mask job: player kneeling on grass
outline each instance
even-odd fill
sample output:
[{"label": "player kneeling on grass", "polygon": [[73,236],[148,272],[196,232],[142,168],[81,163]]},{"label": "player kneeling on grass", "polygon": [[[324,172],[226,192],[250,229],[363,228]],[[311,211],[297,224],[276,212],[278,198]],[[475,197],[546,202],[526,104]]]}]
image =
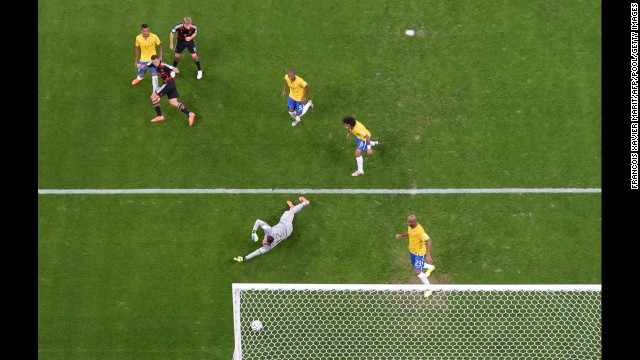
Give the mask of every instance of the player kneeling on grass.
[{"label": "player kneeling on grass", "polygon": [[150,62],[144,65],[137,64],[137,67],[141,69],[153,66],[161,76],[164,83],[151,93],[151,99],[157,115],[151,122],[159,122],[165,120],[164,116],[162,114],[160,103],[160,97],[167,95],[170,104],[178,109],[188,116],[189,122],[189,126],[192,126],[195,118],[195,113],[188,110],[186,106],[178,101],[179,94],[174,80],[173,75],[179,73],[179,68],[167,64],[161,61],[157,55],[153,55]]},{"label": "player kneeling on grass", "polygon": [[299,197],[300,204],[294,206],[291,201],[286,201],[290,209],[283,213],[278,224],[272,227],[267,223],[259,219],[257,219],[253,227],[251,238],[254,241],[258,241],[258,236],[256,232],[259,226],[263,229],[265,235],[262,241],[262,247],[245,256],[239,256],[233,259],[238,262],[242,262],[257,256],[264,254],[272,249],[285,239],[291,235],[293,231],[293,220],[296,213],[300,211],[303,207],[310,204],[310,201],[303,197]]}]

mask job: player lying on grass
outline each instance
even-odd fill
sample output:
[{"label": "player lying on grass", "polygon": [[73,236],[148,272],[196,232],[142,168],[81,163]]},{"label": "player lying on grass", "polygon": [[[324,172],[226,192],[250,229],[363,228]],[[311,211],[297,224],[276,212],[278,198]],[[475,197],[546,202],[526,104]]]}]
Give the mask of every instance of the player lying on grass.
[{"label": "player lying on grass", "polygon": [[253,227],[251,238],[252,240],[257,242],[259,238],[256,232],[259,227],[263,229],[265,235],[262,241],[262,247],[245,256],[239,256],[233,259],[238,262],[242,262],[257,256],[264,254],[272,249],[285,239],[291,235],[293,231],[293,220],[296,213],[300,211],[303,207],[310,204],[310,201],[301,196],[299,199],[300,203],[294,206],[291,201],[286,201],[290,209],[283,213],[278,224],[272,227],[267,223],[259,219],[257,219]]}]

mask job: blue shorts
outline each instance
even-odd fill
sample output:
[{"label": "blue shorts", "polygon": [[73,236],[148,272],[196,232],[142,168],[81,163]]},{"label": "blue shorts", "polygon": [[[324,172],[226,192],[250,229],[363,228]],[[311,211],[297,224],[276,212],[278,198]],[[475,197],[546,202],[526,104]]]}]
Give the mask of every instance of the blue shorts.
[{"label": "blue shorts", "polygon": [[[151,73],[156,73],[157,71],[155,67],[153,66],[148,67],[150,68],[138,69],[138,72],[137,72],[139,75],[146,74],[147,70],[150,69],[151,71]],[[139,62],[140,65],[145,65],[149,63],[146,61],[142,62]]]},{"label": "blue shorts", "polygon": [[425,255],[417,255],[413,253],[410,252],[410,260],[413,265],[414,269],[422,271],[424,265],[426,253]]},{"label": "blue shorts", "polygon": [[288,109],[293,109],[297,112],[295,113],[301,114],[303,110],[304,104],[301,102],[294,100],[290,97],[288,97]]},{"label": "blue shorts", "polygon": [[362,140],[356,137],[356,141],[357,147],[355,148],[365,151],[367,150],[367,145],[366,140]]}]

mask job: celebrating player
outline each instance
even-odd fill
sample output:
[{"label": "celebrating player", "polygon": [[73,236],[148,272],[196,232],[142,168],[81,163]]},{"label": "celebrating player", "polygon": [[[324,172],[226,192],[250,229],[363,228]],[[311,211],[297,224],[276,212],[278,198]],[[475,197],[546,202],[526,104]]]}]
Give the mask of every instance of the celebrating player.
[{"label": "celebrating player", "polygon": [[262,247],[243,257],[241,256],[234,258],[235,261],[240,262],[246,261],[254,257],[264,254],[272,249],[285,239],[291,235],[293,231],[293,221],[295,214],[301,210],[305,206],[310,204],[310,201],[301,196],[299,199],[300,203],[294,206],[291,201],[286,201],[290,209],[283,213],[278,224],[272,227],[267,223],[259,219],[257,219],[253,227],[251,237],[253,241],[258,241],[258,236],[256,232],[259,226],[263,229],[265,235],[262,241]]}]

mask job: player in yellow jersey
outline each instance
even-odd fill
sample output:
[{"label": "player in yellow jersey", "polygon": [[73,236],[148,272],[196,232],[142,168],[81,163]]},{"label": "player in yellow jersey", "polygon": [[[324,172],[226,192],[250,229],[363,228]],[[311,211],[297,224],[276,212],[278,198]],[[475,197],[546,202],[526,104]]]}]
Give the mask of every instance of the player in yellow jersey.
[{"label": "player in yellow jersey", "polygon": [[350,139],[352,133],[356,136],[356,145],[355,156],[357,164],[357,170],[350,175],[356,177],[364,174],[363,164],[362,151],[366,150],[368,155],[372,155],[373,153],[372,147],[378,145],[378,141],[371,141],[371,133],[366,129],[364,125],[359,122],[352,116],[347,116],[343,118],[343,123],[347,130],[346,138]]},{"label": "player in yellow jersey", "polygon": [[[400,239],[408,236],[409,240],[408,249],[409,247],[410,260],[413,265],[414,272],[425,285],[430,285],[428,278],[435,267],[432,263],[431,253],[432,241],[431,239],[422,226],[417,221],[416,216],[412,214],[407,217],[408,232],[395,235],[396,239]],[[424,295],[427,298],[433,291],[426,291]],[[421,272],[425,268],[427,269],[426,273]]]},{"label": "player in yellow jersey", "polygon": [[[144,65],[150,62],[152,55],[157,55],[162,60],[163,48],[161,42],[157,35],[150,32],[148,24],[141,24],[141,34],[136,37],[135,42],[135,54],[134,65],[137,69],[138,75],[132,82],[132,85],[136,85],[142,81],[147,71],[147,68],[139,68],[137,64]],[[152,82],[152,86],[154,93],[158,86],[158,75],[155,67],[151,66]],[[156,45],[158,48],[159,56],[156,52]]]},{"label": "player in yellow jersey", "polygon": [[291,68],[290,67],[284,77],[284,85],[282,93],[282,97],[285,98],[287,88],[289,88],[288,107],[289,114],[294,120],[291,125],[296,126],[301,121],[301,117],[306,113],[308,109],[314,107],[312,100],[307,100],[307,95],[310,88],[307,82],[303,79],[295,74],[295,69]]}]

